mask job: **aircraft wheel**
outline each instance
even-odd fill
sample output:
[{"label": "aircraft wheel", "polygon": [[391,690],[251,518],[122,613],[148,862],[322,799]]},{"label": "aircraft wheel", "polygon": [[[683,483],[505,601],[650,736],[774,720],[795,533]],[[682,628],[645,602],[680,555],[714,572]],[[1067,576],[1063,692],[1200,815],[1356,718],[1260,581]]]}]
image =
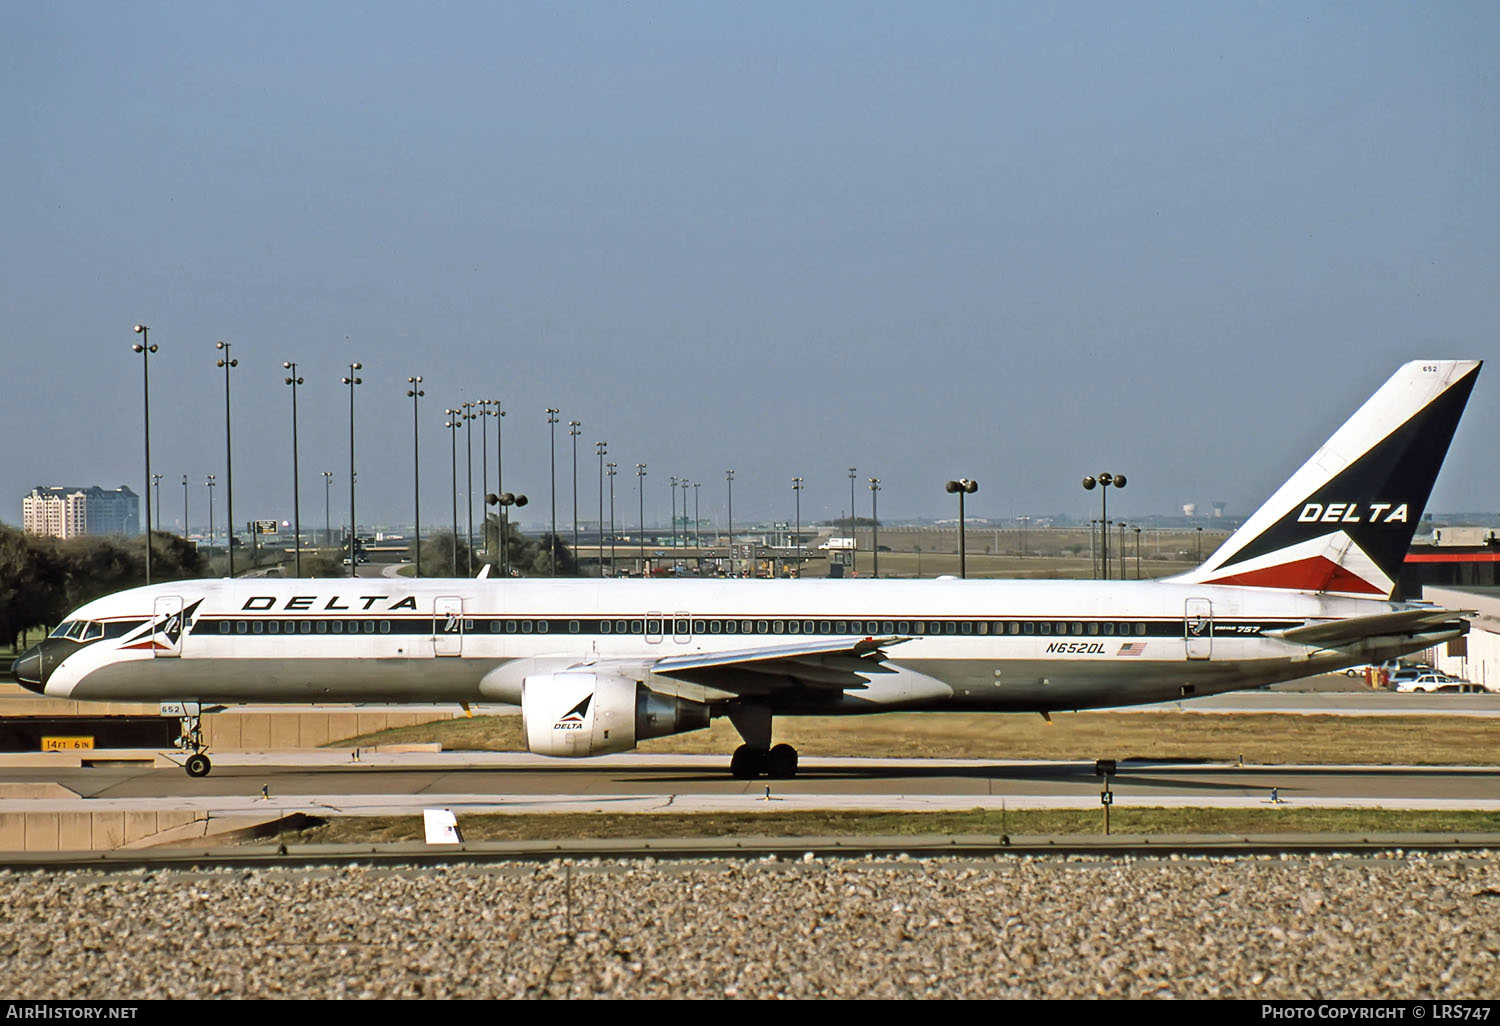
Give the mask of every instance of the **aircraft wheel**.
[{"label": "aircraft wheel", "polygon": [[184,767],[188,775],[195,778],[207,777],[211,770],[211,763],[208,757],[200,753],[195,753],[186,760]]},{"label": "aircraft wheel", "polygon": [[767,753],[747,745],[742,745],[734,751],[731,761],[730,770],[732,776],[737,779],[753,779],[765,772],[765,765]]},{"label": "aircraft wheel", "polygon": [[766,759],[766,772],[769,777],[777,779],[788,779],[796,776],[798,765],[798,754],[795,748],[786,744],[779,744],[770,750]]}]

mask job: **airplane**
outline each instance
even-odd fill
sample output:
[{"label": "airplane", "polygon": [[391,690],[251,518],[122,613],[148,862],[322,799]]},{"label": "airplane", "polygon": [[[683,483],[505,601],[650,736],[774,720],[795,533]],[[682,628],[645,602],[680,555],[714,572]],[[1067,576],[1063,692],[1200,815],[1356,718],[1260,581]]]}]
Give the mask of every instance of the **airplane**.
[{"label": "airplane", "polygon": [[528,750],[561,758],[631,751],[640,741],[699,729],[726,715],[743,739],[728,767],[736,779],[795,777],[799,753],[786,743],[772,745],[774,717],[922,710],[1015,711],[1038,713],[1161,702],[1215,694],[1391,659],[1465,635],[1465,612],[1393,599],[1400,567],[1482,363],[1433,359],[1405,364],[1258,510],[1197,568],[1172,578],[1135,581],[994,580],[240,579],[177,581],[131,589],[84,604],[12,664],[19,682],[34,692],[65,699],[161,702],[162,714],[180,718],[188,774],[209,773],[199,717],[224,703],[510,703],[521,707]]}]

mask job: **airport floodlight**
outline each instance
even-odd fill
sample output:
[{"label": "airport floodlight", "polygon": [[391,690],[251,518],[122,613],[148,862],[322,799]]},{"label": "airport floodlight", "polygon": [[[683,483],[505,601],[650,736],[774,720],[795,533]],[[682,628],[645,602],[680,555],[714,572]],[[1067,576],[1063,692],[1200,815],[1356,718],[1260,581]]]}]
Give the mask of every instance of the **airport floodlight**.
[{"label": "airport floodlight", "polygon": [[284,361],[283,367],[292,373],[283,380],[292,389],[292,450],[294,497],[294,535],[296,542],[294,552],[295,577],[301,578],[301,569],[300,490],[297,389],[305,380],[297,374],[297,362]]},{"label": "airport floodlight", "polygon": [[945,489],[949,494],[957,494],[959,498],[958,551],[960,562],[960,579],[966,579],[966,519],[964,499],[966,495],[976,493],[978,486],[976,481],[965,478],[946,482]]},{"label": "airport floodlight", "polygon": [[357,480],[355,456],[355,388],[363,383],[361,378],[354,373],[362,368],[362,364],[358,362],[349,363],[350,373],[342,378],[342,383],[348,385],[350,390],[349,421],[350,483],[350,525],[349,529],[350,545],[350,578],[356,577],[358,566],[356,500],[356,484]]},{"label": "airport floodlight", "polygon": [[231,393],[230,371],[238,366],[238,360],[231,357],[231,343],[221,340],[216,342],[216,349],[222,351],[223,356],[216,360],[216,366],[224,368],[225,374],[226,471],[226,547],[228,562],[228,576],[232,578],[234,574],[234,553],[233,544],[234,532],[233,497]]},{"label": "airport floodlight", "polygon": [[142,335],[142,342],[132,344],[132,351],[141,354],[143,359],[143,418],[146,514],[142,524],[145,541],[145,584],[150,585],[152,576],[151,495],[152,473],[151,469],[149,416],[150,408],[149,373],[149,355],[157,351],[158,347],[149,343],[149,328],[142,324],[135,324],[133,331]]},{"label": "airport floodlight", "polygon": [[1100,550],[1102,561],[1104,579],[1109,579],[1108,544],[1107,489],[1112,486],[1118,489],[1125,487],[1126,481],[1125,475],[1105,473],[1094,476],[1083,477],[1082,485],[1085,490],[1092,490],[1098,485],[1101,493],[1101,508],[1100,527],[1102,540]]},{"label": "airport floodlight", "polygon": [[414,482],[414,541],[413,545],[414,577],[421,578],[420,488],[420,458],[418,400],[426,394],[420,387],[422,376],[408,376],[409,388],[405,395],[413,400]]}]

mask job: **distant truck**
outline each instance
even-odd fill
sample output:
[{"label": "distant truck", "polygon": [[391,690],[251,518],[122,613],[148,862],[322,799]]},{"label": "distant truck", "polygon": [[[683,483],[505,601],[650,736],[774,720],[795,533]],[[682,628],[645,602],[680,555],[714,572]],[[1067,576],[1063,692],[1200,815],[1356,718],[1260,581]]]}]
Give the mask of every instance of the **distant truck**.
[{"label": "distant truck", "polygon": [[856,540],[852,537],[831,537],[817,547],[823,550],[854,550],[856,547]]}]

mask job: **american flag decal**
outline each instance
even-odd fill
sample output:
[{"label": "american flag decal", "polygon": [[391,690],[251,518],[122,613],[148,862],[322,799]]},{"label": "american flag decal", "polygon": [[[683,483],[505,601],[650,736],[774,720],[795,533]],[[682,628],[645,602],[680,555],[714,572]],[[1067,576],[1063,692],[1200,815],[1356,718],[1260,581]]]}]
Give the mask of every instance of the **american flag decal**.
[{"label": "american flag decal", "polygon": [[1147,644],[1143,642],[1124,643],[1119,650],[1116,656],[1139,656],[1143,654]]}]

